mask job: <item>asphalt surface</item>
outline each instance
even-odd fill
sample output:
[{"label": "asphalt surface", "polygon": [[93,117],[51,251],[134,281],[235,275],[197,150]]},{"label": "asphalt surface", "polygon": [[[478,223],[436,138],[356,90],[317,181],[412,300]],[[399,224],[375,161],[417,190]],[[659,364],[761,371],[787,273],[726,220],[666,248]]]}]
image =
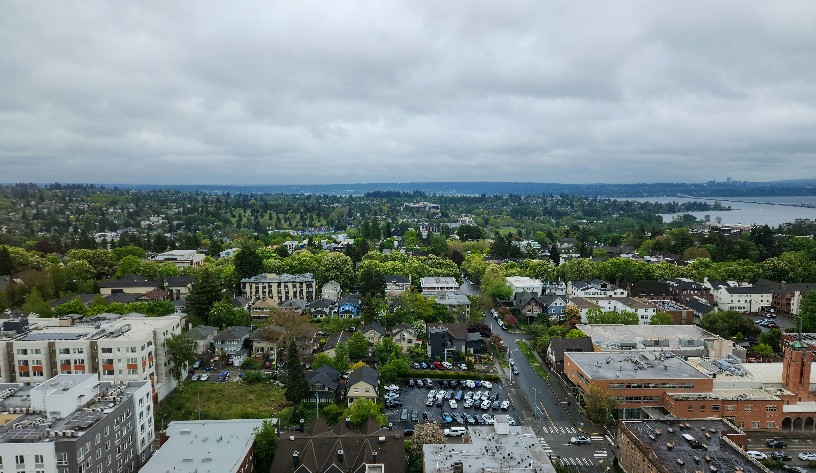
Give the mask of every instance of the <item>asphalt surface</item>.
[{"label": "asphalt surface", "polygon": [[[550,379],[545,380],[536,374],[518,347],[516,340],[529,340],[528,336],[503,330],[498,326],[489,311],[485,311],[485,323],[492,327],[493,331],[501,337],[508,348],[508,356],[513,359],[520,372],[519,376],[513,376],[509,368],[500,369],[500,374],[506,381],[506,389],[515,407],[518,415],[517,419],[521,424],[532,426],[539,438],[539,442],[555,461],[560,461],[564,464],[576,467],[580,471],[593,472],[604,471],[611,465],[614,454],[612,448],[613,439],[603,430],[594,431],[586,426],[588,422],[580,413],[576,402],[567,392],[558,376],[545,367]],[[570,438],[576,435],[585,435],[591,438],[592,444],[578,446],[570,444]]]}]

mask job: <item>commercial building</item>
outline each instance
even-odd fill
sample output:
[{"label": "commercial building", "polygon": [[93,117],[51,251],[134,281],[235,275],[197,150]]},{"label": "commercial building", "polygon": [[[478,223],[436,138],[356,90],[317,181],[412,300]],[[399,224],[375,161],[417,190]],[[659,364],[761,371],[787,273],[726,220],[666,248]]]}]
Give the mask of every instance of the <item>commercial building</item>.
[{"label": "commercial building", "polygon": [[149,381],[158,400],[162,399],[175,388],[176,382],[170,374],[170,363],[165,342],[167,338],[180,333],[187,319],[182,313],[161,317],[150,317],[138,315],[103,314],[99,316],[77,319],[69,317],[54,318],[28,318],[29,326],[19,334],[7,334],[0,338],[0,379],[4,382],[13,382],[32,385],[59,374],[76,374],[99,373],[100,380],[119,384],[134,381]]},{"label": "commercial building", "polygon": [[661,407],[666,392],[711,392],[713,385],[712,378],[684,361],[670,354],[651,351],[633,351],[631,352],[606,352],[600,353],[568,352],[564,353],[564,374],[572,386],[573,392],[578,399],[588,395],[591,385],[595,385],[604,392],[617,397],[619,407],[614,415],[621,419],[637,419],[642,417],[642,407]]},{"label": "commercial building", "polygon": [[649,302],[657,308],[657,311],[668,313],[672,318],[673,324],[677,325],[694,324],[695,318],[695,312],[690,308],[677,302],[670,300],[650,300]]},{"label": "commercial building", "polygon": [[773,291],[769,288],[763,287],[742,287],[720,286],[713,293],[714,301],[720,310],[733,310],[733,311],[754,313],[766,308],[770,308],[772,304],[772,295]]},{"label": "commercial building", "polygon": [[[657,311],[656,305],[628,297],[606,297],[604,298],[590,298],[591,301],[598,305],[603,312],[616,312],[614,313],[630,312],[635,313],[638,317],[639,325],[649,325],[652,317]],[[585,316],[582,321],[586,321]]]},{"label": "commercial building", "polygon": [[188,267],[197,268],[203,265],[205,259],[205,255],[199,253],[195,250],[173,250],[153,256],[150,261],[161,263],[171,263],[180,268],[184,268]]},{"label": "commercial building", "polygon": [[627,291],[608,282],[599,280],[592,280],[590,281],[567,281],[566,294],[569,298],[575,297],[592,298],[607,298],[628,297]]},{"label": "commercial building", "polygon": [[695,325],[637,325],[605,324],[580,324],[576,326],[592,338],[597,351],[625,351],[629,350],[654,351],[670,351],[675,355],[681,357],[699,357],[722,358],[728,355],[733,355],[745,360],[745,350],[737,345],[732,341],[724,339]]},{"label": "commercial building", "polygon": [[[152,473],[209,471],[223,473],[251,473],[254,468],[253,446],[255,438],[255,430],[262,426],[264,420],[250,419],[234,419],[232,420],[176,421],[170,423],[165,432],[166,438],[150,460],[141,468],[140,473]],[[277,419],[271,419],[274,423]]]},{"label": "commercial building", "polygon": [[457,292],[460,288],[460,286],[454,277],[425,277],[420,279],[421,287],[421,291],[424,296],[434,296],[442,292]]},{"label": "commercial building", "polygon": [[512,276],[506,278],[506,282],[513,290],[514,294],[523,292],[527,292],[538,296],[542,296],[543,287],[544,283],[540,280],[522,276]]},{"label": "commercial building", "polygon": [[294,299],[302,299],[310,302],[318,298],[318,290],[314,276],[310,273],[291,275],[293,274],[276,274],[266,273],[249,278],[241,279],[241,285],[244,296],[251,300],[268,299],[277,304]]},{"label": "commercial building", "polygon": [[72,374],[55,376],[32,388],[21,384],[0,384],[0,405],[3,413],[0,417],[0,464],[7,466],[5,471],[28,472],[59,473],[99,472],[135,472],[147,460],[154,437],[153,415],[150,384],[144,381],[127,383],[122,385],[99,381],[97,374]]},{"label": "commercial building", "polygon": [[664,473],[705,471],[716,472],[771,473],[768,469],[744,453],[746,442],[745,434],[728,422],[719,419],[699,420],[675,419],[671,420],[657,420],[623,421],[619,422],[616,436],[618,465],[627,473]]}]

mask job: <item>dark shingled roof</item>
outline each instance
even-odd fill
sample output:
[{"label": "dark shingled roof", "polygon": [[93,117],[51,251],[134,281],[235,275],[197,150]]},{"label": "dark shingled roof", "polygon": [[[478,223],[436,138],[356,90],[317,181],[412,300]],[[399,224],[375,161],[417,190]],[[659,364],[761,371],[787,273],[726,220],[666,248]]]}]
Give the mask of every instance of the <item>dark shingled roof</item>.
[{"label": "dark shingled roof", "polygon": [[[342,473],[346,472],[365,473],[365,463],[385,464],[384,471],[399,473],[406,471],[407,460],[405,454],[403,430],[382,428],[372,418],[357,430],[352,430],[344,425],[342,421],[330,429],[320,420],[316,421],[310,432],[286,431],[281,433],[271,471],[278,473]],[[292,459],[297,451],[297,462]],[[343,451],[342,461],[338,451]],[[378,454],[375,462],[373,452]]]},{"label": "dark shingled roof", "polygon": [[105,300],[109,303],[117,302],[124,303],[128,303],[136,301],[140,294],[116,293],[115,293],[110,295],[104,296]]},{"label": "dark shingled roof", "polygon": [[363,381],[377,388],[379,381],[379,373],[368,365],[356,369],[349,374],[347,385],[351,386],[358,382]]},{"label": "dark shingled roof", "polygon": [[103,288],[121,288],[144,287],[159,287],[158,281],[152,280],[133,274],[129,274],[118,280],[110,280],[98,281],[98,287]]},{"label": "dark shingled roof", "polygon": [[185,287],[193,283],[193,278],[188,276],[179,276],[177,277],[169,277],[165,278],[165,285],[168,287]]},{"label": "dark shingled roof", "polygon": [[550,342],[550,348],[552,351],[556,362],[563,362],[565,352],[590,352],[594,351],[592,340],[588,336],[583,338],[553,338]]},{"label": "dark shingled roof", "polygon": [[660,296],[667,296],[671,295],[670,287],[666,282],[655,280],[641,280],[632,284],[631,293],[631,297]]},{"label": "dark shingled roof", "polygon": [[410,282],[409,278],[405,276],[399,275],[385,275],[384,277],[386,284],[409,284]]},{"label": "dark shingled roof", "polygon": [[339,381],[340,373],[336,370],[328,366],[324,365],[307,374],[307,380],[310,385],[317,383],[323,384],[333,390],[337,388]]},{"label": "dark shingled roof", "polygon": [[218,341],[239,340],[248,337],[250,331],[250,327],[240,326],[231,326],[226,328],[220,332],[214,337],[214,341]]},{"label": "dark shingled roof", "polygon": [[380,324],[376,322],[371,322],[371,323],[364,325],[360,331],[363,335],[372,330],[380,334],[381,335],[385,335],[386,331],[385,327]]},{"label": "dark shingled roof", "polygon": [[430,333],[430,330],[440,328],[446,329],[454,338],[461,340],[467,340],[468,337],[467,326],[465,323],[427,323],[427,329]]}]

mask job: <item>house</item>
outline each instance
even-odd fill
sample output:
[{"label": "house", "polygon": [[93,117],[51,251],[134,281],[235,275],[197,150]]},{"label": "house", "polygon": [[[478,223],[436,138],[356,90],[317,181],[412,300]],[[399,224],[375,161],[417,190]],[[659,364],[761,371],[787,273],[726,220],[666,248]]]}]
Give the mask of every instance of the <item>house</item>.
[{"label": "house", "polygon": [[232,359],[233,363],[233,366],[238,367],[242,366],[244,362],[250,355],[250,349],[244,348],[234,354]]},{"label": "house", "polygon": [[673,299],[673,296],[670,285],[664,281],[652,280],[639,280],[630,285],[629,290],[629,297],[645,298],[652,300],[669,300]]},{"label": "house", "polygon": [[390,335],[395,344],[401,347],[403,352],[407,352],[419,344],[416,335],[416,331],[413,327],[406,324],[400,324],[393,328]]},{"label": "house", "polygon": [[542,293],[544,285],[541,280],[520,276],[506,277],[506,282],[513,290],[513,294],[525,292],[540,296]]},{"label": "house", "polygon": [[156,255],[148,260],[160,263],[171,263],[180,268],[197,268],[202,266],[205,259],[205,255],[197,252],[196,250],[173,250]]},{"label": "house", "polygon": [[232,307],[237,309],[239,308],[249,310],[250,306],[250,301],[246,297],[242,296],[235,296],[230,300]]},{"label": "house", "polygon": [[70,302],[75,299],[79,299],[86,307],[90,307],[98,294],[75,294],[62,297],[56,300],[49,302],[49,306],[53,308],[62,304]]},{"label": "house", "polygon": [[137,296],[136,301],[146,301],[169,300],[171,296],[164,290],[160,288],[157,288]]},{"label": "house", "polygon": [[802,296],[811,291],[816,290],[816,284],[812,283],[803,283],[797,284],[782,282],[780,283],[764,279],[760,279],[756,282],[755,287],[762,287],[770,289],[772,293],[772,297],[771,308],[778,313],[783,314],[799,315],[800,305]]},{"label": "house", "polygon": [[177,277],[166,277],[164,287],[169,294],[172,300],[178,300],[186,296],[190,293],[194,279],[188,276],[181,276]]},{"label": "house", "polygon": [[411,280],[410,276],[394,275],[385,275],[385,292],[387,296],[392,297],[398,296],[411,288]]},{"label": "house", "polygon": [[587,337],[581,338],[552,338],[546,354],[546,362],[551,368],[559,373],[563,373],[564,353],[569,352],[594,352],[594,347],[591,338]]},{"label": "house", "polygon": [[308,304],[306,300],[300,299],[291,299],[281,303],[279,306],[282,309],[286,309],[294,311],[301,315],[305,313]]},{"label": "house", "polygon": [[214,338],[218,331],[219,330],[215,327],[203,325],[199,325],[190,329],[186,334],[186,336],[196,341],[196,354],[202,354],[211,348]]},{"label": "house", "polygon": [[372,418],[355,430],[342,421],[330,429],[323,421],[318,419],[308,433],[305,428],[285,432],[286,438],[282,436],[278,444],[271,471],[277,473],[340,473],[344,472],[365,473],[401,473],[408,470],[402,429],[381,427]]},{"label": "house", "polygon": [[473,354],[483,355],[487,353],[487,345],[485,341],[480,332],[468,332],[467,336],[466,345],[466,353]]},{"label": "house", "polygon": [[330,356],[335,357],[335,350],[338,344],[342,343],[346,343],[350,337],[348,331],[342,331],[330,334],[325,344],[324,344],[322,352]]},{"label": "house", "polygon": [[214,336],[214,340],[215,353],[234,354],[243,348],[244,341],[247,340],[250,334],[250,328],[242,326],[232,326],[226,328]]},{"label": "house", "polygon": [[567,296],[570,298],[574,297],[593,298],[605,298],[628,297],[627,291],[616,286],[608,282],[599,280],[592,280],[590,281],[569,281],[567,284]]},{"label": "house", "polygon": [[159,282],[134,274],[128,274],[117,280],[110,280],[98,281],[97,285],[100,289],[100,293],[104,296],[121,293],[140,295],[159,288]]},{"label": "house", "polygon": [[258,318],[266,318],[277,308],[277,304],[271,299],[265,298],[257,301],[251,305],[250,313],[253,319]]},{"label": "house", "polygon": [[429,323],[426,326],[428,336],[427,351],[428,357],[435,360],[445,361],[449,355],[453,355],[454,352],[464,354],[466,350],[466,345],[468,337],[467,326],[465,323]]},{"label": "house", "polygon": [[367,324],[360,329],[360,331],[364,337],[368,340],[369,344],[373,345],[377,343],[384,337],[386,333],[386,329],[380,324],[376,322],[372,322]]},{"label": "house", "polygon": [[516,310],[520,315],[525,317],[527,322],[530,323],[540,314],[546,314],[552,317],[562,317],[564,308],[568,303],[566,297],[553,294],[546,294],[541,296],[525,291],[519,293],[515,293],[513,303]]},{"label": "house", "polygon": [[376,404],[378,398],[379,372],[367,365],[365,365],[350,372],[347,382],[347,390],[346,395],[349,406],[357,399],[369,399]]},{"label": "house", "polygon": [[355,318],[360,316],[361,304],[361,300],[359,295],[350,295],[341,299],[338,303],[337,315],[343,318]]},{"label": "house", "polygon": [[421,279],[421,291],[424,296],[435,296],[442,292],[457,292],[460,288],[460,286],[454,277],[425,277]]},{"label": "house", "polygon": [[465,295],[458,292],[448,292],[442,291],[435,296],[436,302],[445,306],[449,312],[458,318],[458,320],[466,320],[470,317],[471,307],[470,299]]},{"label": "house", "polygon": [[340,382],[340,372],[331,367],[325,365],[307,373],[307,380],[310,386],[310,394],[307,399],[313,400],[317,398],[322,402],[334,402],[337,398],[339,392]]},{"label": "house", "polygon": [[325,300],[336,302],[341,298],[342,292],[341,285],[337,281],[331,280],[323,285],[321,288],[321,298]]},{"label": "house", "polygon": [[336,306],[335,302],[330,300],[324,299],[319,299],[310,303],[310,314],[315,318],[323,318],[333,316],[336,310]]},{"label": "house", "polygon": [[250,335],[249,339],[252,347],[251,356],[257,358],[264,358],[273,363],[276,363],[278,350],[284,348],[286,330],[281,327],[273,325],[269,325],[258,329]]},{"label": "house", "polygon": [[763,309],[771,307],[773,291],[769,288],[765,287],[742,287],[720,286],[713,293],[715,303],[720,310],[731,310],[741,312],[756,313]]}]

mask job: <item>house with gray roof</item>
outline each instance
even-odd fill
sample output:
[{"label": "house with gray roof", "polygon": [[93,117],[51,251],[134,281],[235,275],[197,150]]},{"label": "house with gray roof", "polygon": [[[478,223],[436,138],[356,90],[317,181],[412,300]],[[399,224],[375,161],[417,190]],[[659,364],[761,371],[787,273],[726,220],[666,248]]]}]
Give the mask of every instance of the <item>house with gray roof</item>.
[{"label": "house with gray roof", "polygon": [[236,353],[243,348],[244,341],[247,340],[250,334],[250,328],[243,326],[233,326],[225,328],[214,337],[214,346],[216,353],[222,352],[227,355]]},{"label": "house with gray roof", "polygon": [[217,327],[203,325],[199,325],[190,329],[185,335],[190,338],[196,341],[196,353],[201,354],[209,350],[218,331]]},{"label": "house with gray roof", "polygon": [[340,372],[329,366],[322,366],[306,374],[307,380],[310,386],[310,394],[308,399],[313,400],[316,398],[323,402],[334,402],[337,398],[339,394],[340,382]]},{"label": "house with gray roof", "polygon": [[381,338],[386,335],[386,328],[377,322],[375,321],[365,325],[360,329],[360,333],[368,340],[369,344],[373,345],[379,342]]},{"label": "house with gray roof", "polygon": [[564,355],[565,352],[594,352],[594,347],[591,338],[587,337],[581,338],[552,338],[546,354],[546,362],[550,367],[560,373],[563,373]]},{"label": "house with gray roof", "polygon": [[350,372],[347,382],[347,395],[348,406],[358,399],[368,399],[376,403],[378,398],[379,382],[379,372],[367,365],[365,365]]}]

